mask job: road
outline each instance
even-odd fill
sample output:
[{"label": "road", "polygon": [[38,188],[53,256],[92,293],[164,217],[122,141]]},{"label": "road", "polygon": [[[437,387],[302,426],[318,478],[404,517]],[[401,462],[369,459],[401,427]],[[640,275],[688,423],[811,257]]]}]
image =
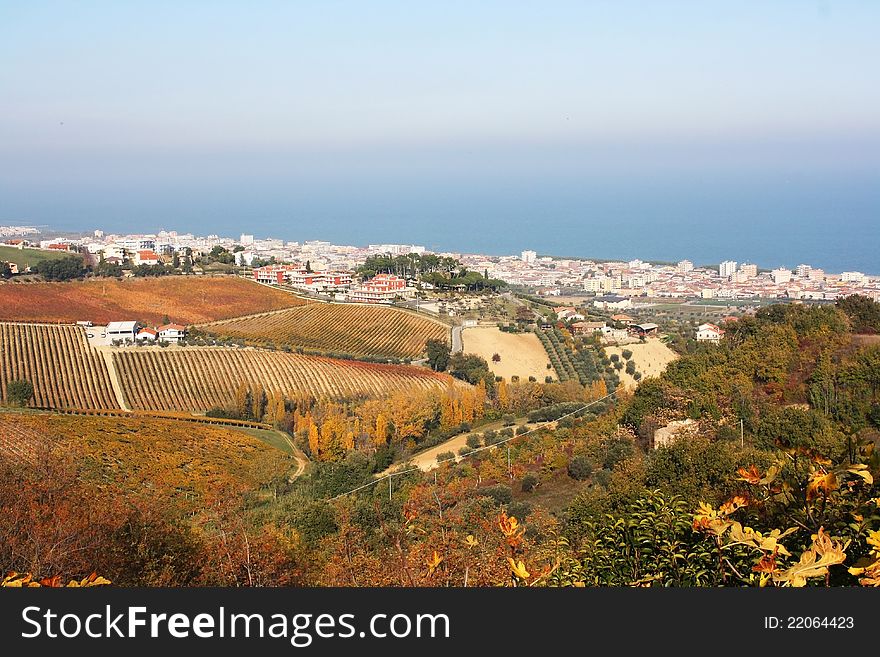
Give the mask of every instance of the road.
[{"label": "road", "polygon": [[452,346],[451,353],[460,353],[463,351],[462,330],[462,326],[453,326],[451,331],[452,341]]}]

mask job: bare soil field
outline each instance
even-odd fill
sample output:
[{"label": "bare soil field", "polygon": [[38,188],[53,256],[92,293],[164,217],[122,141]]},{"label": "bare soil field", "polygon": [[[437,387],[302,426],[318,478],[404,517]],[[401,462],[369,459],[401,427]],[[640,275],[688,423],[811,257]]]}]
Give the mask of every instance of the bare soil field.
[{"label": "bare soil field", "polygon": [[[547,375],[555,375],[554,370],[548,370],[549,357],[537,336],[532,333],[515,334],[502,332],[496,327],[476,327],[463,329],[462,336],[465,353],[478,355],[484,358],[495,375],[510,381],[512,376],[519,376],[522,381],[532,376],[542,383]],[[492,356],[497,353],[501,358],[499,362],[492,362]]]},{"label": "bare soil field", "polygon": [[[604,347],[609,357],[613,354],[619,355],[623,361],[622,352],[625,348],[633,352],[631,360],[635,361],[637,371],[642,373],[642,379],[659,376],[671,362],[677,359],[678,355],[659,339],[651,338],[644,343],[637,343],[629,344],[623,347]],[[621,381],[627,389],[634,389],[639,384],[624,369],[618,372]]]}]

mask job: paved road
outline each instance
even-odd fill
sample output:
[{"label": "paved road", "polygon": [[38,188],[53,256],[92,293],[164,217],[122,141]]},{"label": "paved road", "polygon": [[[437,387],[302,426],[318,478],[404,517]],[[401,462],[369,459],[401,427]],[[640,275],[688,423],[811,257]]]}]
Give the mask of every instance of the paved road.
[{"label": "paved road", "polygon": [[451,336],[452,334],[452,346],[451,353],[460,353],[463,351],[462,330],[462,326],[453,326]]}]

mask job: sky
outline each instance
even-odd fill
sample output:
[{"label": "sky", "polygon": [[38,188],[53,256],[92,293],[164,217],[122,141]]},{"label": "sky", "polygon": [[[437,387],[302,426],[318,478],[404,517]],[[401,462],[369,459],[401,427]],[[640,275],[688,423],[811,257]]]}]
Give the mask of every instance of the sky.
[{"label": "sky", "polygon": [[880,38],[880,3],[824,0],[730,1],[427,1],[165,2],[57,2],[0,0],[0,224],[15,221],[87,227],[131,221],[198,226],[214,217],[224,227],[238,221],[324,218],[330,232],[342,232],[361,207],[390,233],[419,218],[420,197],[427,216],[444,218],[425,206],[476,193],[489,199],[470,218],[502,213],[523,186],[548,199],[586,189],[617,189],[636,196],[665,183],[689,193],[724,183],[813,187],[822,180],[859,181],[866,189],[877,184],[880,167]]}]

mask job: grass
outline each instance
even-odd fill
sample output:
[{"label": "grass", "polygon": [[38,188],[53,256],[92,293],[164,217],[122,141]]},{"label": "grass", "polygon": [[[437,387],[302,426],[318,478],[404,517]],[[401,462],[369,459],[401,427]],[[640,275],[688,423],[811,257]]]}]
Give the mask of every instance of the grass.
[{"label": "grass", "polygon": [[256,438],[262,442],[281,451],[292,455],[294,452],[288,440],[277,431],[272,430],[249,428],[236,429]]},{"label": "grass", "polygon": [[43,261],[50,260],[58,260],[75,254],[64,252],[42,250],[26,248],[22,249],[6,246],[0,246],[0,261],[7,261],[16,263],[21,270],[28,266],[32,267]]}]

